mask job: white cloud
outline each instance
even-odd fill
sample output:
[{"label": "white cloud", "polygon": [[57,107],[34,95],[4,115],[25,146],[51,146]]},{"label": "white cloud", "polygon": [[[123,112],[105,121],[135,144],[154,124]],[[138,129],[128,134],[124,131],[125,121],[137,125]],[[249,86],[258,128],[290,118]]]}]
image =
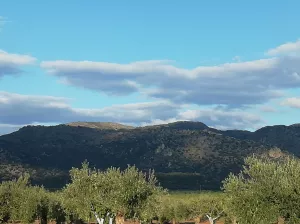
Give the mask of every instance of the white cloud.
[{"label": "white cloud", "polygon": [[88,121],[101,122],[105,121],[116,122],[126,124],[134,124],[137,126],[141,126],[167,123],[185,120],[200,121],[210,126],[222,125],[231,128],[239,128],[243,129],[253,127],[257,124],[261,123],[261,119],[257,116],[234,109],[218,108],[189,110],[189,105],[180,105],[164,101],[151,102],[119,105],[114,105],[99,109],[73,108],[69,103],[70,99],[48,96],[23,95],[5,92],[0,92],[0,124],[2,124],[0,133],[4,133],[7,130],[15,130],[24,125],[31,124],[46,124],[65,123],[77,121]]},{"label": "white cloud", "polygon": [[165,120],[159,119],[155,119],[150,122],[142,122],[141,125],[142,126],[159,125],[162,124],[166,124],[175,122],[180,121],[188,121],[186,120],[182,120],[175,118],[169,118]]},{"label": "white cloud", "polygon": [[12,75],[17,74],[22,72],[21,67],[25,65],[33,64],[36,60],[34,57],[28,55],[14,54],[8,53],[0,49],[0,77],[6,75]]},{"label": "white cloud", "polygon": [[276,112],[278,111],[274,108],[270,106],[263,106],[259,109],[263,112]]},{"label": "white cloud", "polygon": [[197,120],[202,122],[211,127],[222,129],[255,129],[262,126],[265,122],[259,115],[253,114],[239,109],[213,108],[208,109],[203,109],[187,110],[183,112],[179,113],[179,119],[186,120]]},{"label": "white cloud", "polygon": [[300,108],[300,98],[298,97],[290,97],[292,98],[287,98],[281,102],[282,107],[283,106],[287,106],[293,108]]},{"label": "white cloud", "polygon": [[289,42],[281,45],[275,48],[271,49],[266,52],[266,54],[271,56],[280,55],[291,54],[296,53],[300,53],[300,39],[294,42]]},{"label": "white cloud", "polygon": [[203,105],[218,104],[222,104],[234,107],[238,107],[244,105],[259,104],[267,102],[272,99],[282,97],[285,89],[300,87],[300,57],[284,57],[282,58],[271,58],[252,61],[228,63],[217,66],[202,66],[191,69],[185,69],[176,67],[165,61],[155,61],[137,62],[125,64],[83,61],[79,62],[71,61],[46,61],[41,63],[41,67],[45,69],[51,74],[60,78],[70,85],[90,89],[109,94],[126,95],[136,92],[141,92],[150,97],[169,100],[176,103],[183,103]]},{"label": "white cloud", "polygon": [[34,122],[43,123],[63,123],[75,121],[110,121],[126,123],[134,123],[149,122],[154,119],[166,119],[170,116],[176,116],[177,110],[181,107],[165,101],[118,105],[114,105],[100,109],[72,108],[69,103],[69,99],[57,97],[46,96],[23,95],[1,91],[0,94],[0,123],[18,125],[29,124]]}]

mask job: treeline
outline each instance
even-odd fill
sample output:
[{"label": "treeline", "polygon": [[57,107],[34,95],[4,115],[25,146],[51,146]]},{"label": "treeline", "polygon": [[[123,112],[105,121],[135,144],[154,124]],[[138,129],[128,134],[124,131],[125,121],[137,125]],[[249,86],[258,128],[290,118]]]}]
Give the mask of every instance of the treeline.
[{"label": "treeline", "polygon": [[49,192],[42,187],[30,185],[29,175],[21,176],[18,180],[2,182],[0,186],[0,222],[5,223],[19,220],[24,223],[31,223],[38,219],[44,224],[52,220],[58,223],[98,222],[99,224],[110,223],[123,224],[126,219],[136,220],[143,223],[149,223],[155,220],[161,223],[171,222],[176,223],[182,221],[192,220],[197,223],[207,220],[212,224],[221,219],[226,223],[250,224],[283,223],[300,223],[300,160],[293,158],[286,158],[279,161],[252,157],[246,159],[244,169],[237,175],[230,174],[223,182],[222,192],[213,194],[199,194],[199,196],[183,197],[170,194],[158,184],[153,171],[146,173],[141,172],[135,166],[130,166],[126,169],[110,168],[104,171],[90,168],[86,162],[79,168],[74,168],[70,171],[71,183],[66,185],[61,191]]}]

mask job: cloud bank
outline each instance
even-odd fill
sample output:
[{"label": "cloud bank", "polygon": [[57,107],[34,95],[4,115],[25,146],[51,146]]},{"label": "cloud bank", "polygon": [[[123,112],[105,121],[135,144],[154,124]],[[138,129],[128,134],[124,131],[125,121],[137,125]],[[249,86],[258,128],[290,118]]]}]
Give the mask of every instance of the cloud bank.
[{"label": "cloud bank", "polygon": [[8,53],[0,49],[0,78],[5,75],[15,75],[20,73],[24,71],[21,68],[22,66],[27,65],[33,64],[36,60],[37,59],[33,57],[28,55],[14,54]]},{"label": "cloud bank", "polygon": [[8,124],[13,128],[29,124],[38,123],[64,123],[78,121],[111,121],[126,124],[134,124],[138,126],[143,126],[153,124],[167,123],[176,121],[189,120],[195,121],[200,120],[210,126],[217,127],[220,122],[227,128],[243,128],[251,126],[253,128],[262,121],[258,116],[254,116],[250,114],[237,109],[229,110],[225,111],[221,109],[198,109],[190,110],[188,105],[178,105],[167,101],[163,101],[140,103],[120,105],[115,105],[99,109],[74,108],[70,106],[69,99],[49,96],[45,96],[23,95],[1,91],[0,94],[0,123],[3,127]]},{"label": "cloud bank", "polygon": [[[182,120],[202,121],[210,126],[222,129],[257,129],[266,123],[258,112],[271,113],[279,112],[266,104],[271,100],[284,97],[286,90],[300,88],[300,58],[295,53],[299,52],[299,41],[284,44],[267,51],[266,54],[273,57],[250,61],[240,61],[238,57],[234,62],[222,64],[215,66],[199,66],[192,69],[181,68],[173,65],[171,61],[158,60],[134,62],[125,64],[103,62],[59,60],[51,61],[42,61],[40,65],[47,73],[56,77],[64,84],[105,93],[113,97],[118,96],[127,96],[133,93],[138,93],[147,97],[151,102],[120,105],[114,105],[100,109],[86,108],[75,108],[71,106],[70,100],[63,97],[57,97],[38,95],[23,95],[0,91],[0,123],[2,128],[16,128],[23,125],[37,123],[64,123],[76,121],[111,121],[126,124],[143,125],[167,123]],[[0,50],[0,77],[6,75],[13,75],[21,73],[23,66],[35,63],[36,59],[30,55],[12,54]],[[280,105],[296,108],[300,108],[300,100],[295,97],[285,99]],[[247,112],[247,108],[254,108],[258,107],[257,114]]]},{"label": "cloud bank", "polygon": [[235,107],[265,103],[272,99],[284,96],[284,90],[292,88],[296,88],[300,87],[300,57],[278,57],[245,62],[239,62],[223,64],[218,66],[203,66],[192,69],[185,69],[176,67],[169,63],[164,61],[153,61],[137,62],[125,64],[83,61],[43,61],[40,66],[51,74],[64,80],[67,84],[106,93],[110,95],[127,95],[137,92],[141,92],[149,97],[158,99],[169,100],[176,103],[204,105],[219,104]]}]

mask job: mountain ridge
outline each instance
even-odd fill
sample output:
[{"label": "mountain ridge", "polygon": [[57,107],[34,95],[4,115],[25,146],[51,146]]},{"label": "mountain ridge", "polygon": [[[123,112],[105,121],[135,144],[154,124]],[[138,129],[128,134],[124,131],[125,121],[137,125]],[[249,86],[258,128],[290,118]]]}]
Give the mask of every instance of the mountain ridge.
[{"label": "mountain ridge", "polygon": [[[87,159],[91,165],[101,169],[113,166],[124,168],[129,164],[134,165],[143,170],[154,169],[161,175],[159,180],[165,187],[177,189],[198,189],[199,185],[204,189],[215,189],[219,187],[222,180],[231,172],[238,172],[242,166],[244,158],[252,154],[270,156],[269,151],[279,147],[284,152],[272,154],[281,156],[291,153],[300,157],[300,152],[297,148],[300,143],[300,126],[268,126],[254,131],[230,130],[224,131],[211,128],[201,122],[191,122],[185,121],[166,124],[141,127],[124,126],[110,122],[104,122],[88,123],[84,122],[51,126],[26,126],[17,131],[7,135],[0,136],[0,164],[22,170],[35,173],[34,179],[37,183],[41,183],[53,187],[55,182],[65,183],[68,170],[74,166],[80,166],[81,162]],[[9,173],[11,169],[2,168],[0,179],[8,179],[17,175]],[[47,173],[47,181],[40,177],[43,173]],[[50,182],[52,176],[54,183]],[[58,183],[57,186],[62,186]]]},{"label": "mountain ridge", "polygon": [[127,125],[119,124],[121,123],[109,122],[85,122],[79,121],[77,122],[72,122],[64,124],[65,125],[77,127],[98,128],[96,129],[116,129],[114,130],[123,129],[134,129],[135,127]]}]

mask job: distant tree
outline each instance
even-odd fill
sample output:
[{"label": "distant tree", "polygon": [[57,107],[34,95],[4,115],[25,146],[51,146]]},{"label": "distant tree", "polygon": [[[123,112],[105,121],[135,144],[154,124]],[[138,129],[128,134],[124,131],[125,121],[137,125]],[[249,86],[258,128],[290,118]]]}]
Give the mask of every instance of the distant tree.
[{"label": "distant tree", "polygon": [[224,190],[227,196],[227,211],[241,223],[246,224],[255,223],[259,224],[276,222],[279,216],[285,218],[285,223],[300,223],[300,161],[297,159],[288,157],[282,160],[259,159],[255,157],[250,158],[246,159],[246,165],[239,175],[235,175],[231,174],[224,182]]}]

